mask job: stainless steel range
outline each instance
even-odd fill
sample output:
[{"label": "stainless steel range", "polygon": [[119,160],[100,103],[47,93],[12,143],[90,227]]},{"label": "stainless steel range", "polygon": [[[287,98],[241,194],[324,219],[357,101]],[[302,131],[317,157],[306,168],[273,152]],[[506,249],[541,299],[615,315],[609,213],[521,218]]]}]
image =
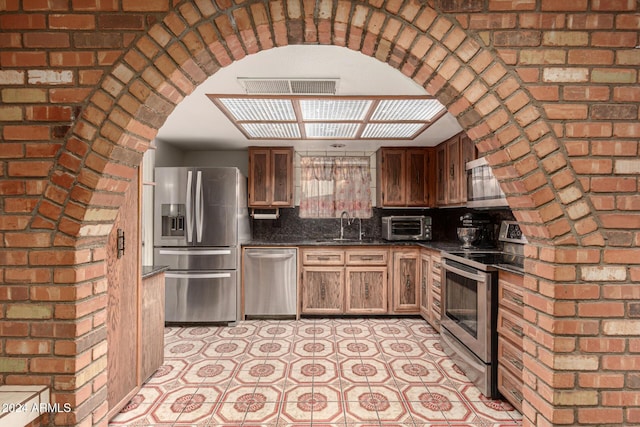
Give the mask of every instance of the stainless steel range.
[{"label": "stainless steel range", "polygon": [[513,221],[502,221],[499,238],[504,246],[503,250],[470,250],[442,252],[442,261],[444,273],[442,288],[442,301],[441,340],[446,352],[475,384],[485,396],[493,398],[498,396],[497,381],[497,266],[523,272],[523,257],[525,239],[517,223]]}]

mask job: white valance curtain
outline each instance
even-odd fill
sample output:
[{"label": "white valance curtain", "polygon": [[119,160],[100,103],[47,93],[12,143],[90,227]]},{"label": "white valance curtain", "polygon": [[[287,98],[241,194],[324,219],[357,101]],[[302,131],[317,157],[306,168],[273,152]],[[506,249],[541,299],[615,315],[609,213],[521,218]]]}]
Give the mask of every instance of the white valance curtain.
[{"label": "white valance curtain", "polygon": [[301,186],[300,217],[307,218],[338,218],[344,210],[348,212],[350,217],[367,218],[372,217],[371,190],[371,178],[369,157],[301,157]]}]

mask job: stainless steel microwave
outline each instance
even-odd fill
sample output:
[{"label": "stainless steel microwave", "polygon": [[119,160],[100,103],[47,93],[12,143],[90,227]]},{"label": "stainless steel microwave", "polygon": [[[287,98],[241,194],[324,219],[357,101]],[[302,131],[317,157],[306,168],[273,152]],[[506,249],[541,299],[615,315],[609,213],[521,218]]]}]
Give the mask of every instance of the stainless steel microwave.
[{"label": "stainless steel microwave", "polygon": [[388,216],[382,218],[382,237],[386,240],[405,240],[424,241],[432,239],[432,224],[431,217],[425,216]]},{"label": "stainless steel microwave", "polygon": [[485,158],[485,157],[466,163],[467,187],[467,200],[466,207],[473,208],[507,207],[508,203],[500,186]]}]

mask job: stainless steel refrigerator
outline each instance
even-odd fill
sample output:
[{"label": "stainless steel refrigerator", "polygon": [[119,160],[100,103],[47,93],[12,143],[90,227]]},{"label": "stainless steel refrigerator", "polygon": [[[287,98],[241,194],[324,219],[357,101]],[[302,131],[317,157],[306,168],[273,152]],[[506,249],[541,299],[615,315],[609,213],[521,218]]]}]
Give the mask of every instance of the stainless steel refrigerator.
[{"label": "stainless steel refrigerator", "polygon": [[247,204],[246,179],[237,168],[156,167],[155,172],[156,188],[154,206],[154,264],[170,266],[166,273],[165,322],[231,322],[239,320],[240,308],[240,244],[250,238],[250,229]]}]

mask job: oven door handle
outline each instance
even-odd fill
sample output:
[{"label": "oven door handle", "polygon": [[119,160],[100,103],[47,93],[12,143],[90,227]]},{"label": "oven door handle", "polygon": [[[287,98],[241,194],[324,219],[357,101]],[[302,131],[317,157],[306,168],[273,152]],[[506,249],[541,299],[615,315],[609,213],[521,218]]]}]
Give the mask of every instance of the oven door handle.
[{"label": "oven door handle", "polygon": [[470,272],[463,270],[457,268],[450,265],[445,262],[444,264],[444,268],[446,271],[450,271],[459,275],[463,277],[483,283],[487,282],[486,275],[482,274],[474,274]]}]

